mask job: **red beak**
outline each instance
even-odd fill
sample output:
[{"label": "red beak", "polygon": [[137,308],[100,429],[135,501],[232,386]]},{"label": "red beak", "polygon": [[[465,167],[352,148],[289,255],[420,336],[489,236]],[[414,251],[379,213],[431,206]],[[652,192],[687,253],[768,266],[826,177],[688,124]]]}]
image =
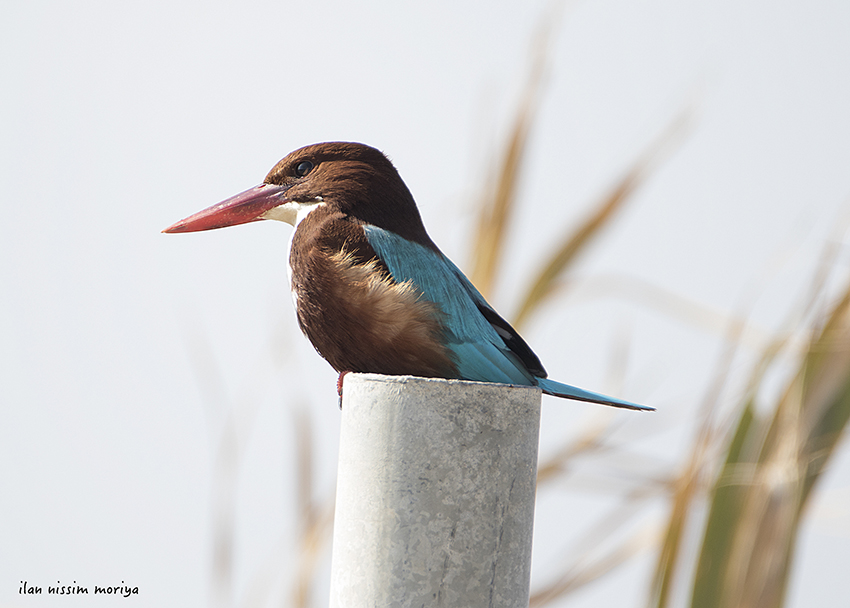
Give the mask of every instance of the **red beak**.
[{"label": "red beak", "polygon": [[168,233],[176,233],[200,231],[230,226],[261,220],[263,213],[286,202],[285,193],[290,187],[264,183],[258,186],[238,194],[175,223],[161,232]]}]

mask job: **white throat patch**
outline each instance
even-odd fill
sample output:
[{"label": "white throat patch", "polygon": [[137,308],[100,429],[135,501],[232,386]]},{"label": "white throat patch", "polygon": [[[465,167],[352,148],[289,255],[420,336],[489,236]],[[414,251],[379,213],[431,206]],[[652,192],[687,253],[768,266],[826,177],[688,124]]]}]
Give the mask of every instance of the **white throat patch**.
[{"label": "white throat patch", "polygon": [[[263,219],[274,220],[285,222],[291,225],[297,229],[298,225],[308,216],[310,212],[325,204],[319,197],[316,200],[305,203],[290,201],[264,212],[261,216]],[[296,292],[292,287],[292,271],[291,264],[287,263],[287,274],[290,285],[291,293],[296,311],[298,308],[298,297]],[[291,255],[292,242],[295,234],[294,229],[289,237],[289,245],[288,249]]]},{"label": "white throat patch", "polygon": [[266,211],[260,216],[264,219],[281,221],[289,224],[297,228],[298,224],[312,211],[326,204],[320,199],[306,203],[290,201]]}]

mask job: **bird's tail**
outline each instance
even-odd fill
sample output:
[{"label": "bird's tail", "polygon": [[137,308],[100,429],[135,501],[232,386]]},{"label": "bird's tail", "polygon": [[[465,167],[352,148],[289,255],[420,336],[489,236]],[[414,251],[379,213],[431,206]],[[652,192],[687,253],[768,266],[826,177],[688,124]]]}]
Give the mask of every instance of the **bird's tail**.
[{"label": "bird's tail", "polygon": [[588,391],[549,379],[543,378],[535,378],[538,385],[544,393],[558,397],[601,404],[622,408],[644,411],[654,411],[655,408],[638,404],[623,400],[618,399],[601,394]]}]

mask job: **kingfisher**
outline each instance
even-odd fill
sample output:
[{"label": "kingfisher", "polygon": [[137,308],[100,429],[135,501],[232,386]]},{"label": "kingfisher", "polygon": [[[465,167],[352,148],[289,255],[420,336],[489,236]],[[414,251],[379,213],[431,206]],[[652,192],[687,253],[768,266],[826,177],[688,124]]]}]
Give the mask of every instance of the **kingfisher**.
[{"label": "kingfisher", "polygon": [[430,377],[533,386],[552,396],[637,410],[655,409],[550,380],[541,362],[520,334],[494,310],[458,267],[447,258],[427,234],[412,194],[389,159],[379,150],[361,143],[329,142],[306,146],[289,154],[273,167],[261,184],[177,222],[162,232],[178,233],[208,230],[263,220],[278,220],[292,225],[288,272],[299,327],[322,357],[340,374],[338,389],[346,372]]}]

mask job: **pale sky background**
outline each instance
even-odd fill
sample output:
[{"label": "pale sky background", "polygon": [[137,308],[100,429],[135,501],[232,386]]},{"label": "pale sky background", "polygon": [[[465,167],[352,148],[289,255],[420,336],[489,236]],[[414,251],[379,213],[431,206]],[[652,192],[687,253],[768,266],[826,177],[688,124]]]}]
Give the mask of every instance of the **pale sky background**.
[{"label": "pale sky background", "polygon": [[[229,419],[237,430],[233,606],[285,606],[294,569],[294,414],[309,411],[318,445],[316,498],[326,499],[333,490],[338,432],[334,373],[297,330],[285,280],[288,226],[269,222],[192,235],[160,235],[164,226],[258,183],[278,160],[296,147],[325,140],[363,141],[388,152],[413,193],[432,237],[461,267],[469,268],[469,231],[476,201],[526,81],[532,43],[548,2],[313,2],[53,2],[31,0],[6,5],[0,24],[0,201],[0,404],[0,606],[83,606],[92,599],[20,597],[19,584],[138,585],[141,597],[100,601],[146,606],[209,606],[216,458]],[[693,439],[692,419],[723,349],[720,333],[652,308],[622,289],[601,289],[611,277],[640,279],[723,315],[749,308],[753,325],[763,332],[778,331],[802,297],[828,241],[839,246],[836,287],[850,275],[850,252],[843,240],[850,193],[850,2],[602,1],[574,2],[556,22],[551,68],[522,180],[521,211],[511,234],[511,255],[493,305],[510,317],[529,271],[686,106],[696,107],[691,130],[606,233],[582,259],[577,290],[553,302],[523,331],[554,378],[659,407],[654,416],[617,413],[620,430],[642,459],[675,466]],[[846,605],[850,596],[850,461],[846,444],[823,479],[802,530],[788,603],[793,608]],[[547,582],[569,555],[579,532],[612,502],[609,496],[564,483],[540,491],[533,583]],[[612,576],[560,602],[557,606],[643,606],[655,555],[646,551]],[[600,408],[545,398],[541,450],[545,457]],[[724,397],[731,404],[759,351],[750,345],[734,363],[737,381]],[[659,502],[633,528],[659,523],[664,514]],[[327,605],[325,578],[316,587],[316,606]],[[784,377],[777,371],[768,385],[780,391]],[[625,373],[615,371],[622,350]]]}]

